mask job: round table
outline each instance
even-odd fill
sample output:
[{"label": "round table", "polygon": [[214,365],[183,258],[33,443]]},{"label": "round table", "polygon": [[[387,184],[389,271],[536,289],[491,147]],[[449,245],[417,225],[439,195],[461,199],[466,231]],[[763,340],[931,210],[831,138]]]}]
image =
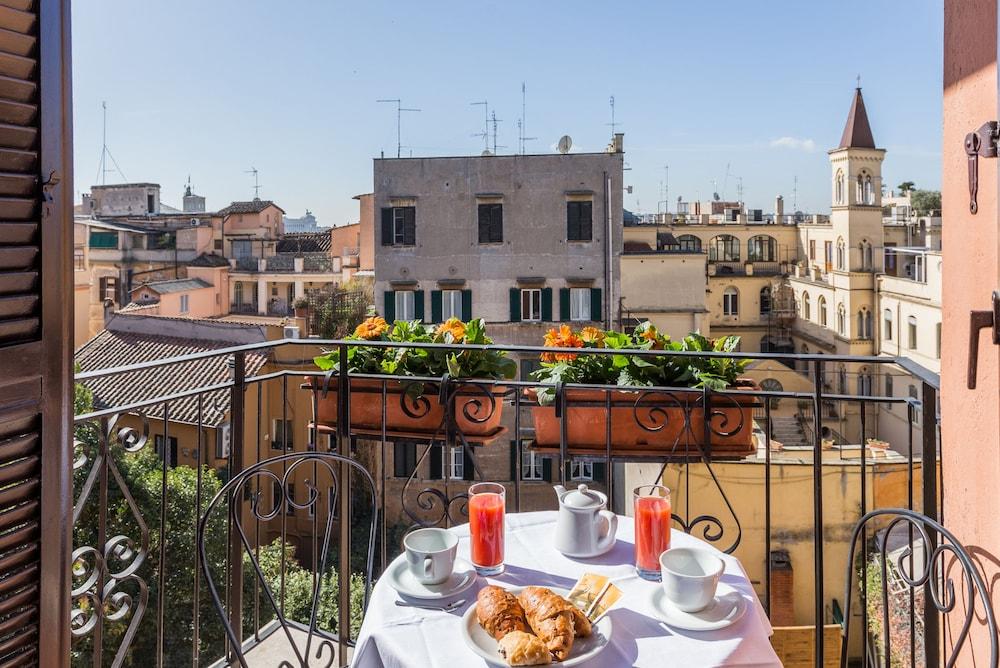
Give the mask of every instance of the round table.
[{"label": "round table", "polygon": [[[592,559],[574,559],[563,556],[552,547],[556,511],[507,514],[505,572],[493,578],[481,578],[470,588],[442,603],[464,597],[466,604],[449,613],[395,606],[399,595],[384,581],[377,582],[359,635],[352,665],[356,668],[458,668],[486,666],[485,662],[466,647],[461,632],[461,615],[475,603],[477,591],[486,584],[506,586],[537,585],[570,588],[584,572],[597,572],[617,579],[634,574],[633,518],[619,516],[616,545],[608,554]],[[610,646],[585,666],[781,666],[768,640],[772,629],[740,562],[695,537],[673,530],[672,546],[700,547],[715,551],[727,564],[721,580],[741,592],[749,604],[745,615],[729,628],[710,632],[688,632],[668,628],[655,617],[649,595],[660,584],[631,577],[617,583],[623,592],[622,600],[609,612],[615,624]],[[468,524],[451,529],[460,536],[459,556],[469,559]]]}]

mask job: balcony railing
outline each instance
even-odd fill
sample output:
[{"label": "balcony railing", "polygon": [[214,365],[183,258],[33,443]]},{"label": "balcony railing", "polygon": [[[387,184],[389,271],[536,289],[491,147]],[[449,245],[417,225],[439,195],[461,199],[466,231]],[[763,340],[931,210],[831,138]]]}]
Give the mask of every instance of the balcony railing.
[{"label": "balcony railing", "polygon": [[[470,346],[286,339],[77,374],[79,384],[99,389],[135,386],[123,403],[86,408],[76,418],[76,474],[73,607],[74,665],[203,665],[226,656],[226,640],[200,574],[197,522],[222,483],[253,463],[295,451],[331,451],[357,460],[377,483],[376,574],[398,553],[401,533],[411,526],[448,526],[466,521],[467,488],[471,480],[505,481],[513,511],[534,509],[539,499],[551,500],[537,481],[568,481],[574,462],[589,462],[594,483],[621,492],[630,483],[676,480],[674,526],[740,557],[759,585],[758,596],[773,618],[776,614],[770,554],[776,549],[811,542],[807,564],[798,563],[811,596],[818,656],[823,656],[824,624],[836,618],[843,586],[828,590],[828,573],[841,574],[849,545],[830,539],[870,509],[890,488],[900,494],[897,505],[939,517],[937,381],[904,359],[810,355],[699,353],[645,350],[572,349],[576,354],[777,359],[791,370],[805,368],[810,392],[755,388],[723,391],[669,387],[556,386],[532,380],[494,380],[320,373],[309,362],[320,349],[337,349],[346,360],[349,347],[425,348],[431,350],[494,349],[527,360],[554,349],[522,346]],[[251,553],[284,616],[309,618],[301,593],[315,582],[336,583],[338,595],[324,598],[318,627],[336,642],[340,664],[349,653],[365,602],[363,543],[356,532],[365,526],[346,467],[340,472],[346,488],[324,487],[314,472],[291,479],[276,459],[276,473],[247,487],[252,513],[236,524],[226,508],[205,519],[206,567],[221,586],[226,613],[246,647],[264,646],[275,617],[259,578],[249,578]],[[829,394],[821,379],[840,363],[910,374],[920,398]],[[805,446],[781,453],[774,435],[792,423],[778,418],[803,412],[821,416],[822,429],[812,429]],[[528,390],[555,389],[556,442],[543,447],[532,412],[539,406]],[[665,447],[634,451],[615,445],[619,427],[634,428],[652,438],[677,419],[678,435]],[[936,665],[939,615],[910,601],[910,614],[930,665]],[[755,449],[735,473],[715,442],[742,430],[753,419]],[[901,438],[892,445],[905,455],[887,456],[865,445],[885,410],[902,421]],[[570,442],[571,424],[587,410],[605,411],[596,447]],[[438,401],[444,402],[439,421],[427,432],[393,432],[391,416],[426,417]],[[334,569],[325,571],[317,564],[325,509],[334,516]],[[193,370],[205,360],[229,359],[230,380],[206,383]],[[807,481],[802,498],[790,499],[784,466],[792,466]],[[811,509],[808,525],[792,527],[784,517],[790,507]],[[827,424],[824,407],[833,401],[854,421]],[[335,397],[332,421],[318,420],[323,398]],[[352,408],[375,410],[376,426],[361,424]],[[472,432],[505,409],[499,428],[489,433]],[[856,653],[864,657],[878,637],[865,632]],[[182,390],[159,381],[179,374],[191,379]],[[885,489],[877,487],[885,476],[895,477]],[[614,503],[616,512],[626,513],[628,504]],[[756,478],[745,483],[750,464]],[[857,484],[839,484],[850,474]],[[863,564],[872,554],[864,544]],[[753,405],[752,413],[732,408]]]}]

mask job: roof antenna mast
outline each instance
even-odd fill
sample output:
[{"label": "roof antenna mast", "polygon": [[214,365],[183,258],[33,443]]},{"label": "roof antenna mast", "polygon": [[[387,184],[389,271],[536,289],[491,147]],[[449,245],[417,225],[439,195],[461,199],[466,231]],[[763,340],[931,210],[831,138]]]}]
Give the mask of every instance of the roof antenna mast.
[{"label": "roof antenna mast", "polygon": [[254,200],[259,199],[259,188],[261,187],[258,180],[258,171],[255,167],[251,167],[250,170],[247,170],[243,173],[253,174],[254,182]]},{"label": "roof antenna mast", "polygon": [[519,134],[519,144],[520,152],[522,155],[526,153],[526,141],[537,140],[537,137],[530,137],[526,136],[526,86],[524,82],[522,82],[522,115],[518,122]]},{"label": "roof antenna mast", "polygon": [[397,107],[397,158],[401,158],[401,116],[402,112],[420,112],[420,109],[412,108],[404,108],[400,105],[402,104],[400,99],[380,99],[375,102],[382,103],[395,103]]},{"label": "roof antenna mast", "polygon": [[616,123],[615,112],[615,99],[614,95],[611,95],[609,101],[610,108],[611,114],[611,122],[607,125],[610,125],[612,130],[612,137],[616,132],[616,128],[620,124]]},{"label": "roof antenna mast", "polygon": [[[106,174],[115,170],[121,177],[124,182],[128,182],[126,178],[115,159],[108,148],[106,137],[107,133],[107,106],[106,101],[102,101],[102,149],[98,173],[95,182],[100,181],[101,185],[106,185]],[[107,160],[109,158],[114,166],[113,170],[108,167]]]},{"label": "roof antenna mast", "polygon": [[489,130],[490,120],[488,108],[488,102],[485,98],[483,101],[474,102],[470,103],[470,106],[483,106],[484,110],[484,127],[482,132],[473,134],[472,137],[481,137],[484,142],[484,151],[489,150]]}]

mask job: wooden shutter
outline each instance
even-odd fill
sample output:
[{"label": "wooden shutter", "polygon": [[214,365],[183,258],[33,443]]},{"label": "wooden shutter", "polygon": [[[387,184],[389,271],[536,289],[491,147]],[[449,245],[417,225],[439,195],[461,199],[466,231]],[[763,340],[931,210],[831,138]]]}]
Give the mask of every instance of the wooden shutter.
[{"label": "wooden shutter", "polygon": [[0,4],[0,665],[69,666],[70,572],[72,472],[73,249],[69,23],[69,0],[3,0]]},{"label": "wooden shutter", "polygon": [[552,482],[553,479],[552,474],[552,460],[548,457],[544,457],[542,460],[542,477],[545,482]]},{"label": "wooden shutter", "polygon": [[443,451],[444,446],[440,446],[431,444],[433,445],[427,446],[430,448],[429,459],[429,473],[428,478],[434,480],[443,479],[443,467],[442,465]]},{"label": "wooden shutter", "polygon": [[442,296],[442,290],[431,290],[431,321],[435,323],[439,323],[443,321]]},{"label": "wooden shutter", "polygon": [[424,320],[424,290],[414,290],[414,320]]},{"label": "wooden shutter", "polygon": [[384,291],[384,300],[383,317],[387,322],[392,323],[395,321],[395,291]]},{"label": "wooden shutter", "polygon": [[495,243],[499,243],[503,241],[503,209],[502,204],[494,204],[491,211],[490,234],[490,240]]},{"label": "wooden shutter", "polygon": [[552,288],[548,288],[541,289],[541,317],[542,321],[552,321],[552,303],[553,293]]},{"label": "wooden shutter", "polygon": [[470,481],[475,480],[475,469],[472,458],[469,453],[468,449],[463,447],[462,451],[463,457],[463,480]]},{"label": "wooden shutter", "polygon": [[467,322],[472,319],[472,289],[464,289],[462,292],[462,319]]},{"label": "wooden shutter", "polygon": [[590,291],[590,320],[595,321],[599,321],[603,320],[603,314],[602,291],[600,288],[592,288]]},{"label": "wooden shutter", "polygon": [[579,240],[592,241],[592,202],[579,202]]},{"label": "wooden shutter", "polygon": [[403,245],[415,245],[415,207],[406,207],[403,209],[404,213],[404,236]]},{"label": "wooden shutter", "polygon": [[381,208],[381,246],[390,246],[394,244],[393,223],[393,209],[390,207]]},{"label": "wooden shutter", "polygon": [[521,319],[521,290],[517,288],[510,288],[509,293],[510,315],[510,322],[519,322]]},{"label": "wooden shutter", "polygon": [[567,240],[579,240],[579,203],[577,202],[571,201],[567,203]]},{"label": "wooden shutter", "polygon": [[478,204],[478,240],[481,244],[490,242],[491,225],[490,204]]},{"label": "wooden shutter", "polygon": [[562,321],[567,322],[571,320],[571,293],[569,288],[559,288],[559,320]]}]

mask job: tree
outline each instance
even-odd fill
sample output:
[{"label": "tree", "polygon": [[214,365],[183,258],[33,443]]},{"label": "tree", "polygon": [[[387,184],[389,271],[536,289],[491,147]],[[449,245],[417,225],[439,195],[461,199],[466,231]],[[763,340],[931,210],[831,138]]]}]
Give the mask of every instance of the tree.
[{"label": "tree", "polygon": [[941,195],[940,191],[923,190],[915,190],[911,192],[911,206],[914,212],[918,215],[931,215],[940,214],[941,208]]},{"label": "tree", "polygon": [[904,181],[897,186],[897,189],[901,195],[904,195],[908,192],[913,191],[915,187],[915,183],[911,181]]}]

